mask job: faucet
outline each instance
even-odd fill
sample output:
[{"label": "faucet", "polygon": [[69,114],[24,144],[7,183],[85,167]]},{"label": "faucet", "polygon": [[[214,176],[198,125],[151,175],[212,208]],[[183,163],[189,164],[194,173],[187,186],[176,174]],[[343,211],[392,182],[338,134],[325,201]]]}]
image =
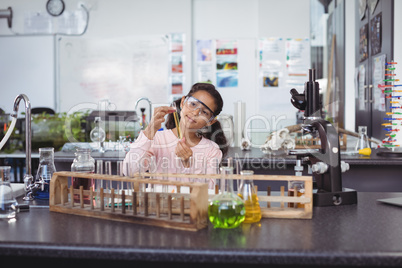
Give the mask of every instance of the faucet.
[{"label": "faucet", "polygon": [[353,204],[357,204],[357,193],[355,190],[342,187],[342,172],[349,170],[349,165],[343,161],[340,161],[340,156],[339,137],[335,128],[332,124],[321,117],[321,105],[319,91],[319,84],[315,80],[315,69],[309,69],[309,81],[305,82],[304,93],[299,94],[296,89],[291,89],[291,102],[293,106],[300,110],[305,110],[302,128],[303,133],[309,133],[314,136],[319,136],[321,143],[321,149],[317,151],[313,149],[308,149],[304,151],[292,151],[289,153],[297,156],[297,165],[296,174],[303,169],[299,165],[304,162],[310,165],[317,187],[317,191],[313,196],[313,206],[333,206]]},{"label": "faucet", "polygon": [[139,103],[140,101],[145,100],[148,102],[149,106],[149,117],[151,121],[152,115],[152,102],[146,97],[142,97],[138,99],[137,100],[135,104],[135,109],[134,109],[136,112]]},{"label": "faucet", "polygon": [[31,143],[31,105],[28,97],[24,94],[20,94],[15,98],[14,102],[13,113],[11,116],[17,118],[18,116],[18,111],[19,105],[21,100],[23,100],[25,104],[25,130],[26,160],[26,173],[24,177],[24,183],[26,195],[23,199],[29,201],[33,199],[32,193],[34,189],[38,189],[42,185],[39,183],[34,183],[33,180],[31,164],[31,152],[32,148]]}]

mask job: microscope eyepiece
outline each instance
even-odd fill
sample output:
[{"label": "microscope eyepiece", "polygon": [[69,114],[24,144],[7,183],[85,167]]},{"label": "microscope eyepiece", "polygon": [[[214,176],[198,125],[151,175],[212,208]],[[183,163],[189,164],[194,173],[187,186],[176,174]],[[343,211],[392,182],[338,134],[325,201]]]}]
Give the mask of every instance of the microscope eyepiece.
[{"label": "microscope eyepiece", "polygon": [[294,88],[290,90],[290,94],[292,95],[291,100],[292,105],[296,108],[300,110],[305,110],[306,106],[305,95],[303,94],[299,94],[297,90]]}]

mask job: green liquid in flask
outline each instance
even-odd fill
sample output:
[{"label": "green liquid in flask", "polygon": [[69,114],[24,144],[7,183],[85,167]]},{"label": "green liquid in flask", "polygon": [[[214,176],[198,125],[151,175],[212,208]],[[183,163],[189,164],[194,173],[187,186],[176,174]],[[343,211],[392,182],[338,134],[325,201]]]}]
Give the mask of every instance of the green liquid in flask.
[{"label": "green liquid in flask", "polygon": [[226,201],[220,200],[215,200],[210,203],[208,210],[208,214],[210,222],[217,228],[230,229],[238,227],[244,220],[246,211],[243,202],[237,202],[233,200]]}]

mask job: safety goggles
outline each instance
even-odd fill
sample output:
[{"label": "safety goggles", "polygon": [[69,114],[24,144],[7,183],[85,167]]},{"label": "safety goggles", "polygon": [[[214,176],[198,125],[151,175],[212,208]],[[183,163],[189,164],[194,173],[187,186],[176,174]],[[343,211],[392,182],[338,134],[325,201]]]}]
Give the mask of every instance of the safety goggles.
[{"label": "safety goggles", "polygon": [[210,122],[211,121],[215,118],[214,112],[205,104],[201,101],[192,96],[187,96],[185,99],[184,104],[189,110],[193,111],[199,109],[199,111],[198,115],[201,116],[206,119],[206,121]]}]

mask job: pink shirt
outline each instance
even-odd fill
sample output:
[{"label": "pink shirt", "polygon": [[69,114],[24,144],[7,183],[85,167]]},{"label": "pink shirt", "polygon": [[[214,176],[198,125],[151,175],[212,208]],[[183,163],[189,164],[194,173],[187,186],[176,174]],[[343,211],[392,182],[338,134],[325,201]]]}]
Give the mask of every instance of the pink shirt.
[{"label": "pink shirt", "polygon": [[[130,146],[130,150],[125,157],[123,165],[123,173],[127,175],[127,162],[131,172],[135,173],[139,171],[144,172],[150,170],[154,173],[180,173],[184,174],[188,173],[199,174],[217,174],[218,167],[222,157],[222,153],[218,145],[214,142],[203,137],[196,146],[190,147],[193,152],[193,165],[188,168],[183,167],[180,159],[176,156],[175,151],[176,145],[179,140],[171,130],[166,130],[162,131],[158,131],[152,140],[148,139],[141,131],[139,136],[134,143]],[[208,180],[209,188],[213,189],[215,184],[215,180]],[[150,163],[151,156],[155,156],[155,166]],[[199,181],[206,182],[202,179],[197,180]],[[175,180],[175,178],[168,178],[171,180]]]}]

